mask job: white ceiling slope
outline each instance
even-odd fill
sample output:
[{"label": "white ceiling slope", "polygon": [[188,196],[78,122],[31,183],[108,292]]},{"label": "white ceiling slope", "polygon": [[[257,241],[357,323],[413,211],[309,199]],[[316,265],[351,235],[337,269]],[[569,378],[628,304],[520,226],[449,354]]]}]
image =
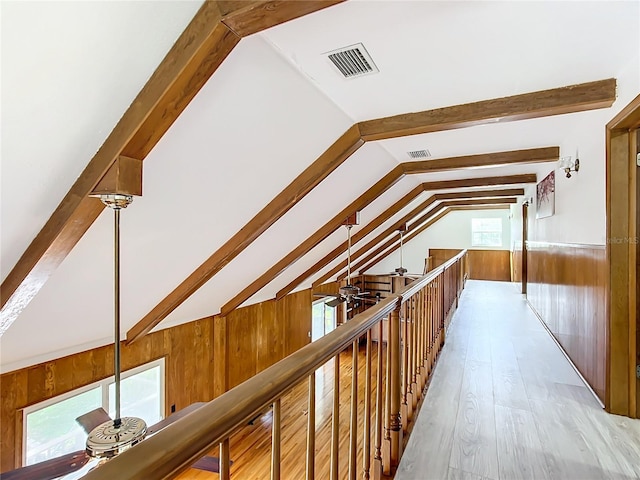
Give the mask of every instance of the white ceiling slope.
[{"label": "white ceiling slope", "polygon": [[[122,215],[122,330],[127,331],[281,191],[355,121],[615,77],[626,99],[639,91],[638,2],[378,2],[350,1],[243,39],[144,161],[144,193]],[[197,8],[183,3],[114,2],[96,7],[119,13],[125,25],[150,17],[157,19],[155,26],[133,30],[125,41],[91,18],[84,3],[46,3],[49,14],[60,23],[41,25],[51,41],[59,24],[65,40],[51,52],[20,41],[28,7],[5,8],[3,1],[3,70],[6,56],[22,69],[21,78],[3,77],[2,242],[3,277],[29,243]],[[571,154],[579,144],[586,158],[603,158],[603,141],[584,142],[584,138],[600,138],[612,109],[367,143],[156,328],[163,328],[220,312],[220,308],[407,157],[406,151],[428,148],[435,158],[554,145]],[[104,212],[32,302],[0,340],[0,370],[6,371],[112,341],[112,212]],[[535,172],[542,175],[554,167],[547,164],[452,171],[406,177],[361,212],[363,226],[424,181]],[[341,79],[320,53],[359,42],[366,44],[381,73],[353,80]],[[347,238],[342,227],[249,299],[248,304],[268,299]],[[593,203],[604,205],[601,170],[586,163],[573,188],[595,188],[591,207],[604,216]],[[598,241],[602,218],[583,228],[571,229],[561,241]],[[424,194],[365,238],[362,246],[426,198]],[[51,59],[73,54],[76,75],[84,79],[79,86],[68,81],[68,64]],[[50,82],[32,72],[41,64],[33,59],[30,69],[19,64],[21,55],[40,57]],[[80,55],[88,42],[110,52],[91,60]],[[126,42],[133,42],[134,65],[116,56]],[[342,256],[300,285],[302,289],[346,257]],[[25,118],[36,120],[37,134],[27,130]],[[135,37],[144,40],[136,51]],[[22,118],[21,105],[30,116]]]},{"label": "white ceiling slope", "polygon": [[121,1],[74,2],[56,1],[4,1],[0,2],[1,26],[1,112],[2,122],[1,239],[2,251],[0,269],[3,280],[54,210],[201,5],[202,1],[171,1],[155,2]]}]

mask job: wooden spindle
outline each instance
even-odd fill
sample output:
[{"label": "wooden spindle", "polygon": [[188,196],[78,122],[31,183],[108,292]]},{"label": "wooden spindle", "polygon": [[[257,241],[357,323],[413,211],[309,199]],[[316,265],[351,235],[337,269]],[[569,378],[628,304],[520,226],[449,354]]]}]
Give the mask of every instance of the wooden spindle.
[{"label": "wooden spindle", "polygon": [[392,468],[397,466],[401,455],[402,435],[401,402],[401,362],[400,339],[401,329],[399,311],[396,309],[391,312],[389,321],[390,329],[388,348],[390,351],[390,392],[389,396],[390,400],[389,407],[390,457]]},{"label": "wooden spindle", "polygon": [[[401,311],[404,314],[400,317],[401,339],[400,337],[401,355],[401,360],[402,362],[400,366],[401,382],[401,403],[400,407],[401,417],[406,420],[409,414],[409,401],[408,397],[409,393],[409,340],[409,328],[408,328],[410,316],[409,310],[410,302],[405,302]],[[404,431],[407,431],[407,421],[402,422]]]},{"label": "wooden spindle", "polygon": [[306,469],[306,480],[314,480],[315,476],[315,412],[316,408],[315,371],[308,377],[308,391],[307,436]]},{"label": "wooden spindle", "polygon": [[382,460],[382,430],[383,408],[383,320],[377,323],[378,333],[377,358],[376,383],[376,404],[375,427],[374,450],[374,464],[373,479],[378,480],[381,478],[383,469]]},{"label": "wooden spindle", "polygon": [[412,311],[412,320],[410,325],[411,331],[411,338],[410,375],[411,381],[410,390],[411,394],[410,417],[413,420],[419,396],[417,377],[417,358],[418,340],[417,340],[420,312],[419,308],[421,291],[414,296],[413,303],[414,307]]},{"label": "wooden spindle", "polygon": [[366,338],[366,347],[365,382],[365,388],[363,428],[363,478],[366,480],[370,478],[371,452],[371,367],[372,360],[371,357],[372,338],[371,329],[367,331]]},{"label": "wooden spindle", "polygon": [[357,474],[357,421],[358,399],[358,365],[359,343],[357,338],[352,345],[352,367],[351,390],[350,432],[349,455],[349,480],[356,480]]},{"label": "wooden spindle", "polygon": [[339,404],[340,382],[340,354],[337,354],[334,360],[334,386],[333,399],[332,422],[331,456],[331,471],[330,480],[339,480],[338,474],[339,472],[338,464],[339,458]]},{"label": "wooden spindle", "polygon": [[391,356],[392,352],[391,343],[391,316],[389,316],[387,320],[387,337],[386,356],[385,379],[385,396],[384,419],[384,438],[382,454],[383,456],[383,472],[386,476],[391,474],[391,437],[390,426],[391,404]]},{"label": "wooden spindle", "polygon": [[220,480],[230,480],[230,453],[229,440],[228,438],[219,444],[219,476]]},{"label": "wooden spindle", "polygon": [[428,327],[426,309],[428,305],[427,302],[427,294],[429,286],[427,285],[421,292],[419,332],[418,340],[419,344],[417,353],[418,375],[418,384],[420,392],[422,392],[426,383],[426,346],[428,334]]},{"label": "wooden spindle", "polygon": [[272,447],[271,470],[271,480],[280,480],[281,452],[281,402],[279,398],[273,403],[272,432]]}]

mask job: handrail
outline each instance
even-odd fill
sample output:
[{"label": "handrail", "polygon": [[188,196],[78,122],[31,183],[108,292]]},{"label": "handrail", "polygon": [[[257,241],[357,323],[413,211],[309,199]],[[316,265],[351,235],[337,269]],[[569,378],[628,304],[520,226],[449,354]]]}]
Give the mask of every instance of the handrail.
[{"label": "handrail", "polygon": [[401,296],[394,294],[369,309],[357,315],[347,323],[334,330],[315,342],[309,344],[230,390],[179,421],[171,425],[83,477],[88,480],[142,480],[170,478],[203,456],[225,438],[234,432],[238,426],[246,423],[264,408],[349,345],[400,305]]},{"label": "handrail", "polygon": [[[410,348],[407,342],[400,347],[400,334],[399,313],[403,304],[413,297],[425,299],[423,289],[433,281],[443,293],[445,273],[468,252],[464,250],[447,262],[366,310],[318,340],[302,348],[165,428],[156,434],[82,477],[89,480],[158,480],[172,478],[229,437],[266,407],[279,399],[298,383],[363,336],[384,318],[389,317],[390,347],[393,364],[391,371],[391,390],[400,393],[397,361],[401,354],[400,348]],[[410,327],[406,324],[404,334],[417,335],[418,330],[429,337],[431,342],[441,346],[445,337],[436,330],[444,325],[443,316],[436,323],[427,325],[425,320],[415,319]],[[425,373],[421,366],[420,373],[416,369],[412,381],[422,386],[424,382],[419,377]],[[405,395],[415,395],[412,390],[408,393],[408,373],[404,381]],[[400,406],[392,404],[390,413],[393,417]],[[389,428],[395,436],[399,427],[391,423]],[[439,348],[428,353],[429,358],[434,360]],[[435,305],[433,309],[443,315],[447,311]],[[408,367],[408,350],[405,350],[405,367]],[[398,456],[396,451],[391,453],[393,459]],[[398,403],[400,399],[394,396],[393,402]],[[424,347],[421,353],[427,356],[427,351]],[[399,440],[396,434],[395,443]]]}]

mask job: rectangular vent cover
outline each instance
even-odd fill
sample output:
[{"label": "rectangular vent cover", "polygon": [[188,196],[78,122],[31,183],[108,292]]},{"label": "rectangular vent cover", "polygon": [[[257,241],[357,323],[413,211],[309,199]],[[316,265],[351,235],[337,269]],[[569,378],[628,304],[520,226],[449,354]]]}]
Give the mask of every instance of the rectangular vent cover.
[{"label": "rectangular vent cover", "polygon": [[345,47],[326,53],[329,59],[345,78],[350,78],[379,72],[379,71],[363,44],[358,44]]},{"label": "rectangular vent cover", "polygon": [[423,149],[425,150],[419,150],[411,151],[407,152],[408,156],[413,159],[422,159],[431,157],[431,152],[427,149]]}]

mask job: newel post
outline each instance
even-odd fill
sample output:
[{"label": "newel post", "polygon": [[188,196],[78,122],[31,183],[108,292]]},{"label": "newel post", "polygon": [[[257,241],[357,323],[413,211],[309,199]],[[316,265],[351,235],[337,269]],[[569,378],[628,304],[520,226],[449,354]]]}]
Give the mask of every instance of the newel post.
[{"label": "newel post", "polygon": [[401,389],[401,336],[400,305],[390,313],[389,326],[390,331],[388,348],[390,349],[390,393],[389,418],[390,460],[392,471],[397,467],[402,453],[401,450],[403,441],[402,436],[401,399],[402,394]]}]

